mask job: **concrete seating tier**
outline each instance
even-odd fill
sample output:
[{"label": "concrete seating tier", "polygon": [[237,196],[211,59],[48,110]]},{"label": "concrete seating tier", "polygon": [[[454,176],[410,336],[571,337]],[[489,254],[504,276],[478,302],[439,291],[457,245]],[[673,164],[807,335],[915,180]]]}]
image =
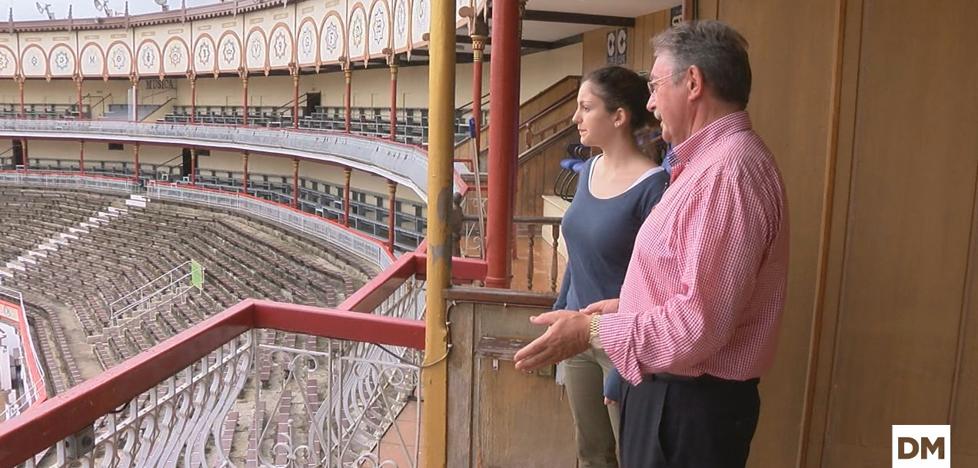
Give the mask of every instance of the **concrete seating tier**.
[{"label": "concrete seating tier", "polygon": [[[145,209],[133,209],[91,229],[32,264],[4,283],[8,286],[61,303],[73,310],[96,359],[105,369],[131,357],[203,319],[248,297],[321,306],[335,306],[376,273],[352,261],[335,261],[343,257],[321,244],[242,217],[153,201]],[[21,253],[110,206],[124,207],[120,199],[66,192],[3,188],[3,219],[17,222],[3,222],[4,247],[1,251],[7,258]],[[109,304],[190,259],[198,260],[206,269],[203,291],[192,290],[178,297],[162,295],[133,311],[134,316],[112,317]],[[59,373],[54,385],[60,392],[81,380],[68,371]],[[283,333],[272,341],[316,349],[316,340],[301,342]],[[57,363],[67,353],[49,348],[44,357],[52,356],[48,366],[66,367]],[[66,330],[52,324],[45,332],[45,342],[54,342],[52,335],[64,336]]]}]

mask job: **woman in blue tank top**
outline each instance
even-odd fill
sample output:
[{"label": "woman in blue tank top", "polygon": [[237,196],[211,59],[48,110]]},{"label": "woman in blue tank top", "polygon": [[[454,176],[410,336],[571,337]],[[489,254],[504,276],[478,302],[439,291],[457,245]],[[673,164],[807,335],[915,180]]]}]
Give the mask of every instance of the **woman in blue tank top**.
[{"label": "woman in blue tank top", "polygon": [[[578,95],[578,106],[573,118],[584,145],[601,149],[603,153],[590,159],[580,173],[576,194],[562,221],[561,228],[568,252],[568,261],[555,309],[578,310],[600,300],[618,297],[639,228],[653,207],[660,199],[669,179],[653,152],[640,146],[636,135],[648,132],[654,117],[644,108],[649,96],[646,80],[633,71],[619,67],[607,67],[592,72],[583,79]],[[604,405],[602,389],[605,377],[618,378],[608,357],[602,350],[592,348],[561,363],[561,370],[576,428],[578,467],[617,467],[618,410],[616,405]]]}]

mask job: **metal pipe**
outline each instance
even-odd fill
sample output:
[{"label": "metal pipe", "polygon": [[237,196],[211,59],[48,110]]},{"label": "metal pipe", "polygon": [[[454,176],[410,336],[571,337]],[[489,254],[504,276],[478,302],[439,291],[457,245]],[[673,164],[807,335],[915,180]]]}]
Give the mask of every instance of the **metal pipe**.
[{"label": "metal pipe", "polygon": [[447,462],[447,366],[448,344],[447,310],[444,290],[451,285],[451,248],[447,221],[452,208],[453,188],[452,171],[454,144],[454,104],[456,48],[454,0],[433,0],[430,35],[429,103],[428,196],[429,221],[426,235],[428,251],[426,266],[427,275],[425,360],[422,371],[422,387],[424,391],[424,403],[422,407],[422,448],[419,466],[438,468],[445,467]]}]

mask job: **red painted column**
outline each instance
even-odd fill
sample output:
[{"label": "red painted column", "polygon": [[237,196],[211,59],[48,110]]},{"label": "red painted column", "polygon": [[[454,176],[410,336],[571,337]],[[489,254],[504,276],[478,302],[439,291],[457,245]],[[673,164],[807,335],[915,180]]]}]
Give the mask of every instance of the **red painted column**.
[{"label": "red painted column", "polygon": [[196,73],[192,71],[188,73],[188,78],[190,85],[191,93],[190,100],[190,104],[191,110],[189,120],[190,124],[195,124],[196,122]]},{"label": "red painted column", "polygon": [[493,58],[491,62],[490,106],[488,188],[487,256],[488,266],[486,287],[507,288],[510,283],[511,260],[509,256],[514,208],[514,183],[518,150],[520,46],[520,24],[521,6],[518,0],[502,0],[494,3],[492,23]]},{"label": "red painted column", "polygon": [[350,195],[351,181],[352,169],[348,167],[344,167],[344,180],[343,207],[344,214],[343,217],[343,222],[346,227],[350,227]]},{"label": "red painted column", "polygon": [[79,156],[80,162],[79,167],[81,175],[85,175],[85,167],[84,156],[85,142],[84,140],[80,140],[80,147]]},{"label": "red painted column", "polygon": [[134,172],[133,179],[138,183],[140,176],[139,151],[140,153],[140,143],[136,143],[134,146]]},{"label": "red painted column", "polygon": [[397,182],[388,179],[389,206],[388,207],[388,227],[389,231],[388,242],[388,249],[393,255],[394,251],[396,224],[396,196]]},{"label": "red painted column", "polygon": [[292,207],[298,209],[299,194],[299,159],[293,159],[293,177],[292,200]]},{"label": "red painted column", "polygon": [[396,141],[397,113],[397,81],[398,65],[395,63],[391,63],[390,67],[391,79],[391,89],[390,112],[390,133],[389,137],[391,141]]},{"label": "red painted column", "polygon": [[243,174],[242,189],[242,193],[248,194],[249,174],[249,153],[245,151],[242,155],[243,163]]},{"label": "red painted column", "polygon": [[352,80],[352,71],[348,63],[344,68],[345,90],[344,100],[345,116],[345,132],[349,133],[351,130],[351,96],[352,88],[351,84]]}]

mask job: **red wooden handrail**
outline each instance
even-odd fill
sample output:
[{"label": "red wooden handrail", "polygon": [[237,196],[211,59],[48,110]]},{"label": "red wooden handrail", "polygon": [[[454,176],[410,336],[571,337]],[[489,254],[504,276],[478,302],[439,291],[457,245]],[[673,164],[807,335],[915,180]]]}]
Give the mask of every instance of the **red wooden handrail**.
[{"label": "red wooden handrail", "polygon": [[0,466],[14,466],[84,428],[103,415],[111,412],[245,332],[257,328],[266,328],[332,338],[423,349],[425,329],[423,321],[393,318],[347,311],[255,300],[245,300],[78,385],[63,393],[30,408],[17,417],[0,424]]},{"label": "red wooden handrail", "polygon": [[[427,256],[422,249],[427,246],[419,246],[418,251],[405,253],[393,264],[341,303],[337,309],[361,312],[372,312],[411,276],[424,277],[426,270],[426,264]],[[475,280],[484,281],[487,270],[487,263],[483,260],[454,257],[452,263],[452,281],[470,283]]]},{"label": "red wooden handrail", "polygon": [[538,120],[542,119],[547,114],[565,103],[574,99],[578,93],[576,89],[564,95],[552,104],[544,109],[536,113],[520,125],[520,129],[529,127]]}]

